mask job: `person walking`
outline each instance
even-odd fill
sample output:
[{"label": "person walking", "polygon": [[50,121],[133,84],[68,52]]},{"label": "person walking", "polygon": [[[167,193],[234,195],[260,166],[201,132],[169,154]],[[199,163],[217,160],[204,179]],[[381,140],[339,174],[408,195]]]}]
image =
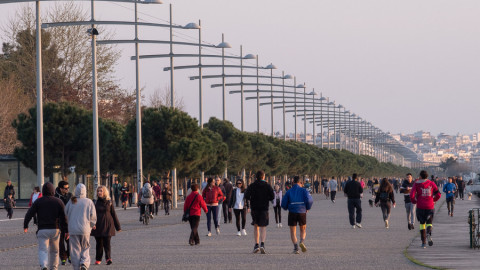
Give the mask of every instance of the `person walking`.
[{"label": "person walking", "polygon": [[448,183],[444,185],[443,190],[443,191],[446,195],[446,198],[448,213],[449,216],[453,217],[454,207],[455,201],[455,197],[456,187],[454,183],[453,185],[453,181],[452,177],[448,177]]},{"label": "person walking", "polygon": [[75,192],[75,196],[72,197],[65,207],[65,212],[68,219],[68,230],[70,237],[70,253],[72,264],[74,270],[87,270],[90,265],[90,257],[89,253],[90,245],[90,237],[91,231],[97,229],[95,227],[97,220],[96,212],[94,203],[86,197],[86,188],[84,184],[80,183],[76,187]]},{"label": "person walking", "polygon": [[215,181],[215,185],[219,188],[224,196],[223,196],[221,200],[219,200],[219,208],[217,212],[217,221],[219,225],[217,229],[218,229],[219,232],[221,218],[222,212],[223,203],[225,200],[225,194],[226,192],[224,187],[222,183],[222,181],[220,177],[217,177]]},{"label": "person walking", "polygon": [[114,181],[116,182],[112,185],[113,195],[115,202],[116,207],[119,207],[119,203],[121,194],[121,189],[122,187],[120,183],[119,182],[118,178]]},{"label": "person walking", "polygon": [[198,184],[191,184],[190,188],[191,192],[187,197],[184,204],[184,212],[189,211],[189,222],[191,230],[189,241],[189,245],[200,245],[200,240],[198,230],[201,214],[201,210],[203,209],[205,213],[208,213],[208,209],[203,197],[199,195],[198,188]]},{"label": "person walking", "polygon": [[217,212],[220,211],[219,206],[219,201],[224,200],[224,196],[222,192],[219,187],[215,185],[213,178],[208,178],[207,185],[203,191],[202,196],[207,206],[207,213],[206,211],[207,219],[207,227],[208,231],[206,236],[211,237],[211,220],[213,217],[214,224],[216,231],[217,235],[220,234],[220,230],[218,222],[218,216]]},{"label": "person walking", "polygon": [[345,194],[348,198],[347,202],[348,206],[349,218],[350,224],[353,229],[358,228],[362,228],[361,222],[362,220],[362,214],[361,199],[363,196],[363,189],[358,181],[357,173],[352,174],[352,180],[348,181],[345,186],[344,191]]},{"label": "person walking", "polygon": [[275,185],[274,190],[274,195],[275,197],[272,203],[274,211],[276,223],[277,227],[279,228],[283,227],[281,220],[281,206],[283,195],[282,190],[281,190],[279,185]]},{"label": "person walking", "polygon": [[[307,249],[304,242],[306,237],[306,226],[307,222],[306,215],[311,208],[313,204],[313,199],[309,193],[306,189],[302,187],[302,183],[299,176],[295,176],[293,181],[294,185],[290,190],[286,192],[281,204],[282,208],[289,211],[288,216],[288,225],[290,229],[290,234],[292,242],[294,246],[293,254],[299,254],[299,246],[303,252],[307,252]],[[296,233],[298,223],[300,231],[300,240],[298,243]]]},{"label": "person walking", "polygon": [[462,176],[459,176],[457,181],[458,191],[459,198],[462,200],[464,200],[464,194],[465,186],[466,186]]},{"label": "person walking", "polygon": [[229,180],[226,177],[224,180],[223,187],[225,192],[224,193],[226,199],[223,201],[222,206],[223,213],[224,219],[224,223],[227,223],[227,219],[228,219],[228,223],[232,223],[232,215],[231,208],[229,208],[229,206],[232,196],[233,191],[233,187]]},{"label": "person walking", "polygon": [[169,207],[171,199],[172,199],[172,192],[170,188],[168,183],[166,182],[161,192],[163,203],[164,207],[165,215],[169,215],[170,213],[170,207]]},{"label": "person walking", "polygon": [[383,178],[380,183],[380,186],[375,197],[375,206],[380,206],[381,208],[383,219],[385,224],[385,228],[389,229],[389,219],[391,211],[392,203],[395,208],[394,190],[392,186],[389,181],[385,178]]},{"label": "person walking", "polygon": [[[29,203],[29,209],[37,199],[42,197],[42,192],[41,194],[40,189],[37,185],[36,187],[34,187]],[[38,220],[36,214],[33,218],[34,221],[34,225],[36,225],[38,224]]]},{"label": "person walking", "polygon": [[[55,197],[59,198],[66,206],[72,196],[72,194],[69,190],[69,184],[66,180],[68,178],[64,177],[65,180],[63,180],[59,182],[57,187],[55,190]],[[60,246],[60,255],[61,263],[62,265],[66,265],[67,259],[70,264],[71,262],[70,253],[69,240],[65,238],[65,232],[61,232],[60,237],[59,248]]]},{"label": "person walking", "polygon": [[332,203],[335,203],[335,201],[337,189],[338,184],[336,179],[333,176],[332,178],[327,184],[331,199]]},{"label": "person walking", "polygon": [[[231,199],[229,203],[229,208],[233,210],[235,216],[236,222],[237,231],[237,236],[241,236],[243,234],[244,236],[248,235],[245,229],[246,221],[246,213],[250,210],[249,201],[245,197],[245,185],[242,179],[238,179],[236,182],[236,186],[233,190]],[[240,216],[241,218],[241,230],[240,230]]]},{"label": "person walking", "polygon": [[4,208],[7,212],[7,217],[8,219],[12,219],[13,215],[13,208],[15,208],[15,201],[12,194],[8,194],[4,204]]},{"label": "person walking", "polygon": [[155,215],[158,215],[158,212],[161,201],[161,188],[157,181],[153,181],[153,189],[152,187],[154,194],[154,201],[155,211]]},{"label": "person walking", "polygon": [[410,192],[414,184],[412,175],[411,173],[407,173],[406,178],[403,182],[401,187],[400,188],[400,192],[405,194],[404,195],[404,199],[406,212],[407,216],[408,227],[409,231],[414,229],[416,204],[412,204],[410,196]]},{"label": "person walking", "polygon": [[4,190],[4,203],[8,197],[9,194],[11,194],[14,201],[15,199],[15,190],[13,185],[12,184],[11,180],[9,180],[8,179],[7,184]]},{"label": "person walking", "polygon": [[420,179],[415,182],[410,193],[412,203],[417,204],[417,208],[416,213],[419,224],[422,243],[422,247],[426,249],[426,240],[428,240],[428,245],[431,246],[433,245],[432,236],[432,226],[434,214],[434,208],[435,202],[440,199],[441,195],[437,187],[432,181],[428,179],[428,173],[423,170],[420,173]]},{"label": "person walking", "polygon": [[130,190],[126,181],[125,183],[124,181],[123,185],[120,190],[121,194],[122,207],[123,207],[125,211],[127,209],[127,205],[128,203]]},{"label": "person walking", "polygon": [[28,210],[25,216],[24,223],[24,232],[28,233],[28,225],[30,221],[34,216],[38,216],[38,229],[36,235],[38,243],[38,258],[40,266],[42,270],[57,269],[59,262],[59,241],[61,232],[65,232],[65,238],[68,239],[68,233],[67,220],[65,214],[65,205],[59,198],[54,197],[55,191],[54,185],[47,181],[42,188],[42,197],[37,199]]},{"label": "person walking", "polygon": [[107,266],[112,264],[111,249],[111,237],[115,235],[115,231],[121,232],[121,227],[114,208],[113,204],[109,195],[108,189],[102,185],[97,188],[97,200],[95,203],[95,210],[97,218],[95,229],[92,230],[91,235],[95,237],[96,245],[95,265],[101,264],[102,257],[104,252]]},{"label": "person walking", "polygon": [[259,251],[263,254],[267,253],[265,247],[266,235],[266,228],[269,224],[269,207],[270,201],[275,198],[273,189],[265,180],[265,172],[261,170],[256,173],[256,181],[250,185],[248,187],[245,193],[245,198],[250,201],[251,209],[252,224],[254,227],[254,234],[255,244],[254,248],[253,253],[258,253]]},{"label": "person walking", "polygon": [[318,179],[317,178],[314,182],[314,189],[316,194],[320,193],[319,192],[319,189],[320,183]]}]

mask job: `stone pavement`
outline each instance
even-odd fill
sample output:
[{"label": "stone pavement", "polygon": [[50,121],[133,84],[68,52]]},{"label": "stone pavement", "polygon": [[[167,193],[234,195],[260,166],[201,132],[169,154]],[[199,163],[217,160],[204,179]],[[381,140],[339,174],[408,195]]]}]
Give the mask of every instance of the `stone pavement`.
[{"label": "stone pavement", "polygon": [[[392,212],[390,229],[385,229],[380,208],[370,207],[367,202],[370,195],[366,195],[362,202],[364,219],[362,229],[352,229],[348,223],[347,202],[341,191],[335,204],[320,194],[314,195],[315,203],[307,218],[307,252],[299,255],[292,254],[292,246],[287,225],[287,212],[282,212],[284,228],[276,228],[273,211],[270,214],[270,225],[267,230],[266,255],[251,254],[254,243],[250,215],[247,219],[247,236],[239,237],[235,235],[236,229],[234,224],[221,224],[221,234],[206,238],[206,217],[202,216],[199,230],[202,243],[198,246],[188,246],[189,225],[181,222],[181,211],[173,211],[169,217],[160,214],[147,226],[138,223],[138,213],[136,209],[124,210],[117,208],[123,231],[112,238],[112,251],[113,265],[107,267],[104,260],[100,266],[92,265],[90,269],[193,269],[246,269],[250,268],[291,269],[299,267],[307,269],[423,269],[404,256],[403,252],[419,231],[408,231],[402,194],[396,194],[397,206]],[[38,269],[36,240],[33,232],[35,228],[32,224],[29,233],[23,234],[22,227],[25,210],[15,210],[14,220],[8,221],[0,220],[0,269]],[[95,241],[92,237],[90,254],[93,262]],[[59,269],[71,269],[71,266],[59,266]]]}]

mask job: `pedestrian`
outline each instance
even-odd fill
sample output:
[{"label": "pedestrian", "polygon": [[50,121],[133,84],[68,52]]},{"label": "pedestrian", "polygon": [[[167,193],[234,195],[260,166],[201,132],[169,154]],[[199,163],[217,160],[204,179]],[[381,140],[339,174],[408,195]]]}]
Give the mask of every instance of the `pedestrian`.
[{"label": "pedestrian", "polygon": [[336,179],[333,176],[332,178],[327,184],[330,195],[330,196],[332,203],[335,203],[335,201],[337,189],[338,184]]},{"label": "pedestrian", "polygon": [[[322,183],[323,189],[326,199],[328,199],[330,194],[329,192],[328,185],[328,181],[329,183],[328,179],[322,179]],[[333,175],[332,178],[334,178]]]},{"label": "pedestrian", "polygon": [[[235,216],[236,222],[237,231],[237,236],[241,236],[242,234],[246,237],[247,233],[245,229],[246,221],[246,213],[250,210],[249,201],[245,197],[245,189],[246,191],[245,185],[242,179],[238,179],[236,182],[236,186],[233,190],[231,199],[229,204],[229,208],[233,210]],[[241,218],[241,230],[240,230],[240,216]]]},{"label": "pedestrian", "polygon": [[432,236],[432,226],[434,214],[434,206],[436,201],[440,200],[441,195],[436,185],[432,181],[428,179],[428,173],[423,170],[420,173],[420,178],[414,184],[410,193],[412,203],[417,204],[417,208],[416,213],[419,224],[422,243],[422,247],[426,249],[426,240],[428,240],[428,245],[431,246],[433,245]]},{"label": "pedestrian", "polygon": [[226,199],[223,201],[222,206],[223,213],[224,219],[224,223],[227,223],[227,217],[228,219],[228,223],[232,223],[232,215],[231,208],[229,208],[229,206],[232,196],[233,190],[233,186],[227,178],[224,179],[223,187],[225,192],[224,193]]},{"label": "pedestrian", "polygon": [[125,210],[127,209],[127,205],[128,203],[130,190],[128,186],[127,182],[124,182],[122,187],[120,188],[121,196],[122,206],[124,209]]},{"label": "pedestrian", "polygon": [[159,206],[161,202],[161,188],[157,181],[153,181],[153,189],[152,187],[154,194],[154,199],[155,211],[155,215],[158,215],[158,212]]},{"label": "pedestrian", "polygon": [[74,270],[87,270],[90,265],[90,257],[89,253],[90,245],[90,233],[97,228],[95,227],[97,220],[96,212],[94,203],[90,199],[86,197],[86,188],[84,184],[80,183],[76,187],[75,192],[75,196],[72,197],[65,207],[65,211],[68,221],[68,230],[70,237],[70,253],[72,265]]},{"label": "pedestrian", "polygon": [[395,191],[395,193],[398,193],[399,189],[399,180],[397,179],[392,180],[394,181],[394,187],[393,187]]},{"label": "pedestrian", "polygon": [[258,253],[259,251],[263,254],[267,253],[265,247],[266,235],[266,228],[269,224],[269,207],[270,201],[274,199],[274,192],[272,188],[265,180],[265,173],[261,170],[256,173],[256,181],[250,185],[248,187],[245,193],[245,198],[250,201],[252,221],[252,225],[254,226],[254,234],[255,244],[254,248],[253,253]]},{"label": "pedestrian", "polygon": [[319,193],[319,187],[320,183],[318,179],[317,178],[314,182],[314,187],[316,195],[317,194]]},{"label": "pedestrian", "polygon": [[96,245],[95,265],[101,264],[102,257],[104,252],[107,266],[112,264],[111,249],[111,237],[115,235],[115,231],[121,232],[121,227],[111,200],[108,190],[105,186],[102,185],[97,188],[97,200],[95,203],[95,209],[97,220],[96,224],[95,229],[92,230],[91,235],[95,237]]},{"label": "pedestrian", "polygon": [[211,237],[211,220],[213,217],[214,224],[216,231],[217,235],[220,234],[220,230],[218,222],[218,216],[217,212],[220,211],[219,206],[219,202],[224,200],[224,196],[222,192],[219,187],[215,185],[213,178],[208,178],[207,185],[203,191],[202,196],[207,206],[207,213],[206,211],[207,219],[207,229],[208,231],[206,236]]},{"label": "pedestrian", "polygon": [[275,185],[274,192],[274,200],[272,201],[275,217],[277,227],[279,228],[283,227],[281,220],[281,206],[283,195],[279,185]]},{"label": "pedestrian", "polygon": [[345,194],[348,198],[347,202],[348,208],[350,225],[351,225],[353,229],[358,228],[362,228],[361,222],[362,220],[362,214],[361,199],[363,196],[363,189],[358,181],[357,173],[352,174],[352,180],[348,181],[345,186],[344,191]]},{"label": "pedestrian", "polygon": [[[40,189],[37,185],[36,187],[34,187],[29,203],[29,209],[37,199],[42,197],[42,192],[41,194]],[[36,225],[38,224],[38,220],[36,214],[33,218],[34,221],[34,225]]]},{"label": "pedestrian", "polygon": [[[59,198],[66,206],[72,196],[72,194],[69,190],[69,184],[66,180],[68,178],[64,177],[65,180],[63,180],[59,182],[57,187],[55,190],[55,197]],[[67,232],[62,231],[60,235],[60,240],[59,244],[60,252],[60,257],[61,263],[62,265],[66,265],[67,259],[69,263],[71,263],[69,241],[68,239],[65,239],[65,233]]]},{"label": "pedestrian", "polygon": [[223,202],[225,201],[225,197],[226,191],[223,185],[221,178],[217,177],[215,182],[216,186],[220,188],[221,191],[224,196],[219,202],[219,208],[217,213],[217,217],[218,223],[219,224],[218,228],[220,227],[221,215],[222,214]]},{"label": "pedestrian", "polygon": [[118,178],[117,178],[112,186],[113,194],[115,202],[116,207],[119,207],[119,203],[120,199],[122,186],[121,185],[119,182]]},{"label": "pedestrian", "polygon": [[49,181],[42,186],[42,197],[37,199],[28,210],[25,216],[24,223],[24,232],[28,233],[28,225],[30,221],[34,216],[38,216],[38,229],[36,235],[38,243],[38,257],[40,266],[42,270],[57,269],[59,261],[59,242],[61,230],[66,233],[65,238],[68,239],[68,232],[67,221],[64,210],[65,206],[63,202],[54,196],[55,190],[54,186]]},{"label": "pedestrian", "polygon": [[394,208],[395,208],[394,190],[392,186],[389,181],[385,178],[383,178],[380,183],[380,186],[375,197],[375,206],[380,206],[381,208],[383,219],[385,224],[385,228],[389,229],[389,219],[391,211],[392,203]]},{"label": "pedestrian", "polygon": [[459,176],[457,181],[458,191],[459,198],[462,200],[464,200],[464,194],[465,186],[465,182],[463,181],[463,177],[461,176]]},{"label": "pedestrian", "polygon": [[149,182],[147,180],[140,191],[140,200],[139,204],[140,210],[140,219],[138,220],[142,221],[145,216],[146,207],[148,207],[149,211],[149,217],[153,219],[154,205],[154,193],[152,188]]},{"label": "pedestrian", "polygon": [[198,184],[193,183],[195,184],[191,184],[190,188],[192,192],[188,195],[185,201],[184,206],[184,212],[189,211],[189,222],[191,230],[189,241],[189,245],[200,245],[200,240],[198,230],[201,214],[201,210],[203,209],[205,213],[208,213],[208,209],[203,197],[199,195],[198,188]]},{"label": "pedestrian", "polygon": [[443,191],[446,195],[446,198],[448,213],[449,216],[453,217],[454,207],[455,201],[455,197],[456,187],[454,183],[453,185],[453,181],[452,177],[448,177],[448,183],[444,185],[443,190]]},{"label": "pedestrian", "polygon": [[411,173],[407,173],[406,178],[403,182],[401,187],[400,190],[401,193],[404,193],[404,199],[407,217],[408,227],[409,231],[414,229],[415,217],[416,204],[412,204],[410,196],[410,192],[414,184],[412,175]]},{"label": "pedestrian", "polygon": [[169,186],[168,182],[166,182],[161,192],[165,214],[165,215],[169,215],[170,213],[170,207],[169,207],[171,199],[172,199],[172,192]]},{"label": "pedestrian", "polygon": [[13,200],[15,200],[15,190],[13,185],[12,184],[11,180],[9,180],[8,179],[7,184],[4,190],[4,202],[5,202],[9,194],[13,194],[12,195]]},{"label": "pedestrian", "polygon": [[5,198],[4,208],[7,212],[7,218],[12,219],[13,213],[13,208],[15,208],[15,200],[13,198],[13,194],[9,193],[7,196],[6,200]]},{"label": "pedestrian", "polygon": [[[294,185],[289,191],[287,191],[282,201],[282,208],[289,211],[288,216],[288,225],[290,229],[290,234],[292,242],[294,246],[293,254],[299,254],[299,246],[303,252],[307,252],[307,249],[304,242],[306,237],[306,226],[307,222],[306,215],[311,208],[313,204],[313,199],[309,193],[306,189],[302,187],[302,183],[299,176],[295,176],[293,181]],[[298,243],[296,233],[298,223],[300,231],[300,240]]]}]

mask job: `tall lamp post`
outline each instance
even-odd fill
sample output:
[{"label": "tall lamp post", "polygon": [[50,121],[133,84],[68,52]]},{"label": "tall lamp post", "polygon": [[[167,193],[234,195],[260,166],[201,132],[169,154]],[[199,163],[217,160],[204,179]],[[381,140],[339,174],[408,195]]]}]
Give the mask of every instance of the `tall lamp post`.
[{"label": "tall lamp post", "polygon": [[273,102],[273,69],[277,69],[275,65],[271,64],[270,64],[265,67],[265,69],[270,69],[270,82],[271,92],[270,90],[271,97],[270,95],[271,101],[271,136],[274,137],[274,123]]}]

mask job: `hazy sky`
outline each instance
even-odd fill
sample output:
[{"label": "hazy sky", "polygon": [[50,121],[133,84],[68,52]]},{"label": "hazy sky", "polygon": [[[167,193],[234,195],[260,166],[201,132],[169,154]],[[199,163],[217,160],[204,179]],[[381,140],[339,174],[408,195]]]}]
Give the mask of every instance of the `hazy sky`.
[{"label": "hazy sky", "polygon": [[[221,34],[225,32],[225,39],[234,47],[227,52],[239,55],[239,46],[244,45],[244,53],[259,54],[260,65],[274,63],[278,68],[273,74],[280,75],[282,70],[297,77],[297,83],[306,82],[309,91],[313,88],[385,131],[409,133],[423,129],[434,133],[472,133],[480,131],[477,118],[480,114],[480,48],[480,0],[451,1],[433,0],[427,1],[353,0],[349,1],[335,0],[328,1],[316,0],[289,1],[281,0],[186,0],[166,1],[164,5],[139,5],[140,17],[142,21],[167,23],[168,19],[168,3],[173,2],[174,23],[179,24],[202,20],[202,40],[216,44],[221,41]],[[162,69],[170,64],[167,59],[142,60],[140,73],[141,85],[145,87],[146,102],[155,89],[168,87],[170,75]],[[197,74],[197,70],[182,70],[175,73],[177,95],[183,98],[186,111],[198,119],[198,81],[190,81],[188,77]],[[211,116],[222,117],[221,88],[210,88],[210,84],[222,82],[218,80],[204,80],[204,122]],[[97,3],[97,19],[110,20],[134,20],[133,4]],[[128,59],[134,54],[133,45],[118,45],[124,54],[117,68],[117,76],[122,86],[131,89],[135,86],[134,63]],[[227,95],[227,118],[240,128],[239,95]],[[252,131],[256,130],[256,112],[255,101],[246,101],[245,130]],[[152,28],[140,28],[140,39],[168,39],[168,29]],[[139,45],[141,54],[168,53],[168,46]],[[194,30],[178,30],[175,39],[181,41],[196,41],[198,32]],[[270,133],[270,108],[266,106],[261,111],[262,132]],[[12,14],[18,5],[8,4],[0,7],[0,23],[4,23],[8,14]],[[118,38],[133,39],[133,27],[115,27]],[[275,131],[282,129],[281,114],[279,110],[275,115]],[[176,65],[197,64],[197,59],[177,59]],[[179,48],[174,51],[195,53],[197,48]],[[293,119],[290,113],[286,128],[293,132]],[[220,65],[220,59],[203,61]],[[218,69],[204,72],[208,74],[220,74]],[[299,131],[303,131],[303,122],[298,122]],[[230,74],[239,70],[226,70]],[[50,4],[43,4],[46,10]],[[211,49],[203,53],[212,53]]]}]

